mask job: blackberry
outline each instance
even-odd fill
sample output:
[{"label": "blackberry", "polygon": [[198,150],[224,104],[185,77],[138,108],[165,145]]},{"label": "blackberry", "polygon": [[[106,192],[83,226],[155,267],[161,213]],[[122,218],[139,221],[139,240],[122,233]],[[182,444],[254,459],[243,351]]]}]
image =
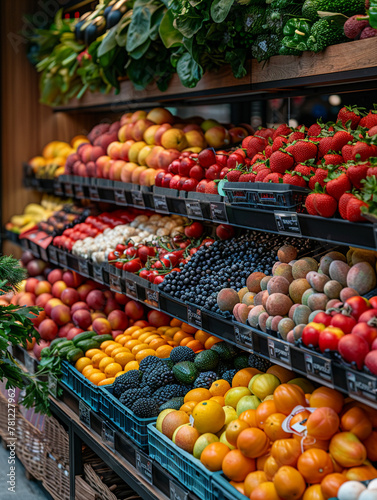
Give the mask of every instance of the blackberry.
[{"label": "blackberry", "polygon": [[261,371],[262,372],[266,372],[272,365],[272,363],[268,360],[261,357],[255,354],[251,354],[249,357],[249,366],[257,369]]},{"label": "blackberry", "polygon": [[218,365],[217,368],[217,372],[219,376],[219,378],[223,378],[222,375],[226,372],[233,369],[233,365],[232,363],[228,361],[220,360]]},{"label": "blackberry", "polygon": [[143,372],[147,370],[149,368],[153,366],[161,365],[163,363],[160,358],[159,358],[156,356],[147,356],[140,362],[139,366],[139,370],[141,370]]},{"label": "blackberry", "polygon": [[188,347],[184,346],[178,346],[180,347],[175,347],[170,353],[170,360],[176,363],[183,361],[194,361],[195,357],[195,354],[193,350]]},{"label": "blackberry", "polygon": [[206,371],[208,372],[202,372],[197,378],[194,383],[194,388],[204,388],[208,389],[211,387],[212,383],[218,379],[218,377],[216,373],[211,371]]},{"label": "blackberry", "polygon": [[134,402],[139,399],[139,398],[144,397],[143,389],[139,389],[138,388],[134,389],[129,389],[122,393],[119,399],[120,402],[126,406],[126,407],[131,408]]},{"label": "blackberry", "polygon": [[239,370],[233,369],[231,369],[222,374],[222,379],[223,379],[229,382],[230,385],[232,385],[232,381],[234,376],[237,372]]},{"label": "blackberry", "polygon": [[149,386],[153,391],[164,385],[164,379],[170,380],[170,375],[166,375],[171,373],[166,365],[162,364],[161,366],[157,365],[152,367],[151,369],[144,373],[142,378],[142,382]]},{"label": "blackberry", "polygon": [[131,409],[135,415],[141,418],[150,418],[158,416],[159,412],[159,406],[157,402],[152,398],[140,398],[133,404]]},{"label": "blackberry", "polygon": [[164,372],[161,377],[161,385],[163,386],[167,386],[168,384],[172,384],[177,381],[176,380],[174,376],[172,371],[166,371],[168,372]]},{"label": "blackberry", "polygon": [[113,395],[118,398],[123,393],[129,389],[134,389],[139,387],[141,374],[138,370],[131,370],[126,373],[116,378],[113,384]]},{"label": "blackberry", "polygon": [[142,397],[151,397],[154,391],[152,389],[149,385],[144,382],[141,382],[140,386],[140,390],[142,390]]},{"label": "blackberry", "polygon": [[153,397],[160,405],[171,399],[175,397],[184,397],[188,391],[187,392],[187,388],[178,384],[172,384],[159,388],[153,395]]}]

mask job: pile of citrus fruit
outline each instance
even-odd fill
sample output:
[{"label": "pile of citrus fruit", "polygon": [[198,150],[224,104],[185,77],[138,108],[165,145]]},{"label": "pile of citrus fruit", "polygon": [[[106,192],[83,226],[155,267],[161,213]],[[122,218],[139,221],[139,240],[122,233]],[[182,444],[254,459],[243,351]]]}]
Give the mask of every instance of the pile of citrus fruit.
[{"label": "pile of citrus fruit", "polygon": [[147,356],[156,356],[162,359],[169,358],[170,354],[174,347],[181,346],[189,347],[196,353],[210,348],[221,340],[176,319],[172,319],[169,325],[157,327],[151,326],[131,326],[113,340],[104,341],[98,349],[91,349],[86,351],[84,356],[78,359],[75,364],[75,368],[92,383],[99,386],[112,384],[117,376],[121,375],[131,370],[139,369],[139,362]]},{"label": "pile of citrus fruit", "polygon": [[156,428],[186,452],[191,453],[210,471],[221,471],[237,490],[252,500],[325,500],[336,496],[341,485],[349,481],[364,481],[377,478],[377,471],[371,463],[377,459],[377,411],[350,398],[344,399],[342,394],[333,389],[325,387],[316,388],[307,380],[282,367],[273,365],[264,374],[255,368],[245,368],[237,372],[230,385],[226,380],[216,380],[209,389],[202,388],[194,389],[187,393],[179,410],[165,409],[157,419]]}]

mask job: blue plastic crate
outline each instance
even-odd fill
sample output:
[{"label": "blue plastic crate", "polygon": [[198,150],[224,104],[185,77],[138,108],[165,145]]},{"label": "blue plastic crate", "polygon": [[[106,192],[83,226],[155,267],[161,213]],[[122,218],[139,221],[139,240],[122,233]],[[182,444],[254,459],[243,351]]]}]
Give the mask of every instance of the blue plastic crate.
[{"label": "blue plastic crate", "polygon": [[216,500],[218,497],[214,490],[213,479],[216,473],[210,471],[203,466],[199,460],[195,458],[190,454],[179,448],[169,439],[156,429],[155,424],[148,424],[149,451],[149,455],[184,485],[187,489],[195,494],[202,500]]},{"label": "blue plastic crate", "polygon": [[100,394],[100,412],[122,430],[124,431],[127,436],[141,448],[145,450],[148,449],[148,424],[155,423],[157,419],[156,417],[148,418],[142,418],[138,417],[129,409],[120,402],[112,393],[113,390],[111,386],[99,386]]},{"label": "blue plastic crate", "polygon": [[219,500],[248,500],[248,498],[231,485],[222,472],[216,472],[213,477],[213,488],[215,496]]},{"label": "blue plastic crate", "polygon": [[99,398],[100,400],[99,387],[95,385],[86,378],[77,370],[70,364],[66,361],[62,361],[62,377],[61,382],[68,386],[72,391],[95,411],[99,411],[100,405]]}]

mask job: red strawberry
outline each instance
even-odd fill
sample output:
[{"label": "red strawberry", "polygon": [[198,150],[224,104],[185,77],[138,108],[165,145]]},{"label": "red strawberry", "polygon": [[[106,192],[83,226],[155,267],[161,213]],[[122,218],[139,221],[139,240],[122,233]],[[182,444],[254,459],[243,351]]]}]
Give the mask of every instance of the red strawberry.
[{"label": "red strawberry", "polygon": [[251,158],[256,154],[263,151],[266,145],[266,143],[265,139],[258,137],[255,136],[248,142],[247,147],[247,154],[249,158]]},{"label": "red strawberry", "polygon": [[238,182],[240,177],[241,176],[243,172],[240,170],[229,170],[227,174],[227,178],[228,182]]},{"label": "red strawberry", "polygon": [[255,154],[251,160],[251,162],[250,164],[252,165],[259,160],[265,160],[266,158],[264,154],[262,153],[257,153],[256,156]]},{"label": "red strawberry", "polygon": [[373,166],[375,167],[369,167],[367,171],[367,177],[376,176],[377,178],[377,166]]},{"label": "red strawberry", "polygon": [[350,126],[351,129],[356,129],[361,119],[361,117],[360,110],[355,106],[344,106],[344,107],[340,109],[339,114],[338,112],[337,120],[341,121],[343,126],[346,126],[347,122],[351,121]]},{"label": "red strawberry", "polygon": [[333,150],[332,143],[333,137],[331,136],[329,137],[325,137],[321,138],[318,147],[318,157],[321,158],[331,150]]},{"label": "red strawberry", "polygon": [[343,147],[344,146],[349,142],[353,142],[354,138],[353,137],[349,132],[345,131],[339,131],[337,132],[336,132],[332,139],[331,145],[331,149],[335,151],[341,151]]},{"label": "red strawberry", "polygon": [[351,199],[355,197],[352,193],[344,193],[340,198],[338,204],[338,209],[340,214],[342,218],[346,220],[347,218],[347,207],[348,203]]},{"label": "red strawberry", "polygon": [[269,174],[264,177],[263,182],[280,183],[283,178],[283,175],[280,173],[275,172]]},{"label": "red strawberry", "polygon": [[317,193],[312,193],[308,195],[305,201],[305,205],[307,212],[311,215],[318,215],[318,213],[314,205],[314,200]]},{"label": "red strawberry", "polygon": [[278,137],[274,139],[272,146],[272,150],[273,152],[278,150],[286,145],[288,142],[287,138],[282,136],[278,136]]},{"label": "red strawberry", "polygon": [[294,158],[295,162],[304,162],[310,159],[316,158],[317,154],[317,149],[318,151],[317,145],[309,141],[300,140],[285,149],[286,151],[292,154]]},{"label": "red strawberry", "polygon": [[240,182],[255,182],[256,176],[256,174],[252,172],[250,173],[245,173],[240,176],[239,181]]},{"label": "red strawberry", "polygon": [[314,176],[311,177],[309,181],[309,187],[310,189],[314,189],[317,182],[323,187],[325,186],[325,179],[327,178],[328,174],[328,170],[326,169],[321,168],[317,168],[315,172]]},{"label": "red strawberry", "polygon": [[256,131],[255,134],[257,136],[262,137],[266,139],[273,136],[275,130],[271,128],[263,128],[261,129]]},{"label": "red strawberry", "polygon": [[328,218],[332,217],[335,213],[337,209],[337,203],[336,199],[331,196],[327,194],[321,193],[314,193],[313,204],[319,215],[323,217]]},{"label": "red strawberry", "polygon": [[272,145],[268,145],[268,147],[267,145],[264,152],[267,159],[268,158],[271,156],[271,155],[273,151]]},{"label": "red strawberry", "polygon": [[266,162],[257,162],[252,166],[252,170],[258,173],[259,171],[263,169],[268,168],[266,164]]},{"label": "red strawberry", "polygon": [[337,200],[339,200],[343,194],[351,189],[351,184],[346,174],[342,173],[336,177],[336,178],[332,179],[326,183],[326,192]]},{"label": "red strawberry", "polygon": [[257,174],[255,180],[255,182],[263,182],[264,178],[271,173],[271,170],[268,168],[262,168]]},{"label": "red strawberry", "polygon": [[352,160],[353,158],[353,151],[354,147],[355,146],[346,144],[342,149],[341,151],[343,158],[346,163]]},{"label": "red strawberry", "polygon": [[286,173],[283,177],[283,183],[303,187],[307,187],[307,184],[303,177],[299,175],[295,175],[292,173]]},{"label": "red strawberry", "polygon": [[371,136],[377,135],[377,125],[375,125],[375,126],[371,128],[368,132],[368,136],[373,137]]},{"label": "red strawberry", "polygon": [[370,157],[374,157],[377,156],[377,146],[371,145],[369,145],[364,142],[358,141],[354,147],[352,152],[353,160],[364,161],[370,158]]},{"label": "red strawberry", "polygon": [[216,183],[213,181],[209,181],[205,187],[205,193],[210,194],[218,194],[218,188],[217,183]]},{"label": "red strawberry", "polygon": [[223,179],[226,175],[230,169],[227,167],[225,167],[221,169],[220,174],[220,179]]},{"label": "red strawberry", "polygon": [[330,153],[325,155],[324,154],[325,165],[338,165],[342,163],[343,163],[343,158],[342,156],[337,154]]},{"label": "red strawberry", "polygon": [[318,137],[322,130],[322,126],[318,123],[312,124],[309,128],[307,133],[308,137]]},{"label": "red strawberry", "polygon": [[245,137],[242,141],[241,145],[243,146],[241,147],[247,149],[247,146],[249,142],[253,137],[252,135]]},{"label": "red strawberry", "polygon": [[347,175],[352,185],[358,189],[359,189],[364,185],[360,182],[367,177],[370,164],[368,163],[361,163],[354,165],[350,165],[347,170]]},{"label": "red strawberry", "polygon": [[377,111],[375,110],[371,110],[366,116],[361,119],[359,124],[361,127],[365,127],[369,129],[370,129],[377,125]]},{"label": "red strawberry", "polygon": [[305,139],[305,133],[296,130],[289,136],[288,143],[292,143],[293,142],[301,139]]},{"label": "red strawberry", "polygon": [[272,137],[273,139],[274,141],[276,137],[281,136],[288,136],[292,131],[292,130],[287,124],[283,124],[279,126],[278,127],[275,131]]},{"label": "red strawberry", "polygon": [[294,160],[291,154],[281,151],[275,151],[271,156],[269,160],[270,162],[270,167],[272,172],[284,173],[287,170],[291,170],[294,165]]},{"label": "red strawberry", "polygon": [[360,209],[364,206],[368,208],[368,204],[367,203],[362,201],[355,197],[354,197],[348,201],[346,211],[346,219],[352,222],[360,222],[365,220],[365,219],[362,214]]},{"label": "red strawberry", "polygon": [[315,174],[316,170],[316,167],[314,166],[302,164],[301,165],[300,163],[295,166],[294,171],[301,173],[303,176],[307,176],[309,177]]}]

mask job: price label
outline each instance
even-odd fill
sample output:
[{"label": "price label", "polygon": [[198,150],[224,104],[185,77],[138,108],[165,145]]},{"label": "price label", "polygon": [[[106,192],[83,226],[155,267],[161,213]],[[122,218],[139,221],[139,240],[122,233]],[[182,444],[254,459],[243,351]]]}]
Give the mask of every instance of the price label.
[{"label": "price label", "polygon": [[94,265],[93,268],[93,276],[94,280],[100,283],[103,283],[103,277],[102,266]]},{"label": "price label", "polygon": [[299,221],[298,216],[296,212],[274,212],[277,229],[280,233],[290,235],[301,235],[301,230]]},{"label": "price label", "polygon": [[138,298],[137,284],[133,281],[129,279],[126,279],[125,283],[126,287],[126,295],[129,297],[137,300]]},{"label": "price label", "polygon": [[89,264],[87,260],[83,259],[79,259],[78,262],[79,274],[80,274],[86,277],[89,277]]},{"label": "price label", "polygon": [[72,184],[66,183],[64,186],[65,195],[68,197],[74,197],[74,193]]},{"label": "price label", "polygon": [[57,398],[58,392],[58,381],[56,377],[50,374],[49,373],[48,380],[48,390],[51,395],[56,398]]},{"label": "price label", "polygon": [[305,353],[305,363],[306,367],[307,377],[316,381],[320,378],[321,383],[330,387],[334,388],[332,368],[331,360],[325,357],[314,354]]},{"label": "price label", "polygon": [[194,218],[203,218],[203,214],[200,202],[198,201],[190,200],[186,200],[185,205],[186,203],[186,212],[187,216]]},{"label": "price label", "polygon": [[221,202],[212,202],[211,201],[210,206],[211,217],[213,221],[222,222],[220,223],[226,222],[227,224],[228,220],[225,203]]},{"label": "price label", "polygon": [[188,498],[188,492],[186,491],[180,486],[176,483],[171,480],[169,482],[170,499],[173,500],[187,500]]},{"label": "price label", "polygon": [[51,245],[48,247],[49,259],[52,263],[56,263],[57,265],[58,261],[57,251],[56,248],[52,245]]},{"label": "price label", "polygon": [[103,420],[102,422],[102,426],[101,433],[102,440],[106,446],[113,450],[115,449],[115,431],[113,427],[110,424]]},{"label": "price label", "polygon": [[377,378],[363,373],[351,371],[346,371],[346,375],[348,391],[351,397],[355,399],[365,403],[366,398],[370,403],[374,403],[372,406],[377,409]]},{"label": "price label", "polygon": [[139,473],[148,483],[153,484],[153,465],[151,460],[149,456],[139,450],[135,452],[136,464],[136,468]]},{"label": "price label", "polygon": [[132,202],[134,206],[141,207],[145,207],[144,198],[143,199],[143,194],[141,191],[133,190],[131,192]]},{"label": "price label", "polygon": [[84,199],[85,197],[84,192],[83,185],[79,184],[74,186],[75,196],[78,199]]},{"label": "price label", "polygon": [[33,242],[30,243],[31,250],[35,257],[39,258],[39,249],[38,245],[37,245]]},{"label": "price label", "polygon": [[247,326],[235,325],[234,326],[234,333],[237,345],[238,344],[239,344],[249,352],[253,354],[254,353],[253,346],[253,341],[252,332]]},{"label": "price label", "polygon": [[270,360],[282,366],[291,368],[290,346],[286,343],[277,339],[268,339],[268,348]]},{"label": "price label", "polygon": [[41,247],[40,248],[40,255],[41,259],[47,262],[49,261],[48,257],[46,249],[45,249]]},{"label": "price label", "polygon": [[122,189],[116,189],[114,190],[114,194],[115,202],[118,204],[123,205],[127,205],[126,194],[124,190]]},{"label": "price label", "polygon": [[26,369],[29,374],[33,375],[35,372],[35,366],[34,359],[25,352],[24,357],[24,364]]},{"label": "price label", "polygon": [[65,252],[61,251],[59,253],[58,259],[59,257],[59,264],[60,264],[65,267],[67,267],[67,254]]},{"label": "price label", "polygon": [[116,275],[111,274],[110,273],[109,278],[110,289],[115,292],[120,293],[121,293],[120,277]]},{"label": "price label", "polygon": [[79,400],[79,417],[80,421],[90,428],[91,426],[91,411],[90,407],[85,404],[82,400]]},{"label": "price label", "polygon": [[63,188],[62,184],[57,180],[55,180],[54,183],[54,194],[57,196],[62,196],[64,195]]},{"label": "price label", "polygon": [[199,329],[202,329],[202,313],[200,309],[194,305],[189,304],[187,307],[187,313],[188,323],[193,326]]},{"label": "price label", "polygon": [[94,200],[98,200],[100,199],[98,190],[97,186],[89,186],[89,195],[90,199]]},{"label": "price label", "polygon": [[161,213],[169,213],[166,196],[164,195],[154,195],[153,199],[154,201],[154,208],[156,212]]},{"label": "price label", "polygon": [[148,301],[149,305],[155,308],[159,309],[160,305],[159,304],[159,292],[151,289],[145,289],[146,299]]}]

